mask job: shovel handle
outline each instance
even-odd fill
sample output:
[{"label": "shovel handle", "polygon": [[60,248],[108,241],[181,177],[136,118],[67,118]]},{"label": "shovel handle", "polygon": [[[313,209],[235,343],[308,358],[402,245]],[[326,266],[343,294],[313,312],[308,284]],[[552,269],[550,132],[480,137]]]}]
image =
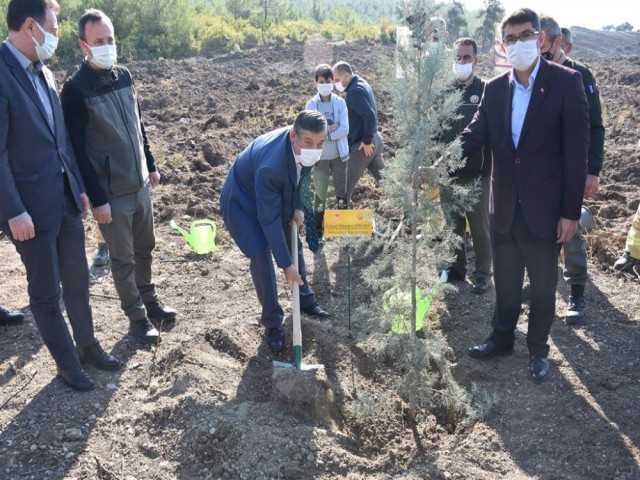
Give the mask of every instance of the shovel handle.
[{"label": "shovel handle", "polygon": [[[294,364],[296,368],[300,368],[301,362],[301,354],[302,340],[301,329],[299,285],[295,282],[293,282],[292,287],[293,330]],[[291,226],[291,255],[293,264],[297,271],[299,269],[298,254],[298,230],[296,221],[292,219]]]}]

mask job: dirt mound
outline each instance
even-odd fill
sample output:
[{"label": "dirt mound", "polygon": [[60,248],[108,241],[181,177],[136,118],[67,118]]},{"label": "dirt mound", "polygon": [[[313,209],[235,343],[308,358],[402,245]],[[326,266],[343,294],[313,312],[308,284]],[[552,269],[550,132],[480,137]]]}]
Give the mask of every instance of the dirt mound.
[{"label": "dirt mound", "polygon": [[592,30],[581,27],[571,27],[573,38],[574,48],[571,55],[579,60],[586,59],[599,58],[603,59],[610,58],[616,58],[620,56],[632,56],[637,55],[640,44],[640,32],[620,32],[596,30]]},{"label": "dirt mound", "polygon": [[[618,35],[612,34],[609,46],[576,28],[577,57],[592,66],[607,106],[607,144],[600,193],[586,203],[596,215],[598,228],[588,236],[591,280],[587,288],[590,325],[574,329],[557,320],[551,333],[552,374],[546,383],[533,387],[526,374],[525,314],[517,332],[515,356],[484,364],[468,359],[464,350],[487,333],[493,307],[493,295],[475,296],[467,283],[448,288],[429,313],[433,331],[447,343],[455,378],[468,389],[490,398],[492,407],[484,420],[468,426],[437,410],[412,421],[405,401],[389,392],[386,381],[395,372],[393,358],[380,359],[363,340],[367,319],[348,313],[348,274],[344,249],[330,248],[315,256],[306,251],[309,276],[321,303],[333,313],[329,322],[303,318],[304,363],[323,363],[330,387],[333,425],[289,411],[273,398],[273,357],[265,346],[247,261],[224,232],[217,202],[229,165],[255,136],[290,123],[314,93],[311,70],[317,63],[347,60],[370,82],[376,92],[388,162],[398,148],[390,94],[385,89],[380,67],[390,50],[366,44],[330,44],[322,41],[242,52],[211,58],[129,64],[136,80],[147,128],[164,180],[154,194],[158,243],[154,265],[155,281],[163,300],[181,313],[173,329],[165,332],[157,352],[138,348],[126,335],[126,324],[110,277],[100,277],[91,288],[97,335],[105,347],[126,360],[126,368],[115,374],[90,370],[100,387],[82,396],[62,387],[30,316],[25,325],[0,331],[0,471],[5,479],[207,479],[329,479],[454,478],[635,479],[640,473],[640,418],[637,406],[640,390],[637,347],[640,343],[639,284],[631,278],[610,272],[610,264],[622,250],[630,218],[640,199],[639,89],[637,76],[640,56],[599,57],[596,46],[632,51],[637,33],[623,46]],[[195,256],[168,223],[171,218],[182,224],[205,217],[218,222],[218,252],[211,256]],[[11,244],[0,241],[3,307],[24,308],[28,303],[22,267]],[[365,287],[358,271],[369,259],[353,258],[351,304],[377,301]],[[355,193],[355,205],[375,207],[380,193],[367,178]],[[562,315],[568,287],[560,281],[557,314]],[[289,296],[284,290],[280,299],[287,310]],[[287,345],[291,345],[290,322],[286,323]],[[292,361],[289,348],[278,360]],[[89,255],[95,244],[92,234],[88,235]]]}]

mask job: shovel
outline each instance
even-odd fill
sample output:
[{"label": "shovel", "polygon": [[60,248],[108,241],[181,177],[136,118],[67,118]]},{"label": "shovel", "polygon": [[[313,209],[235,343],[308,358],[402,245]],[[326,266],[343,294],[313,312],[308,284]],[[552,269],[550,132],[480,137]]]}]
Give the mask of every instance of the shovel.
[{"label": "shovel", "polygon": [[[273,361],[274,367],[289,368],[294,368],[300,370],[315,370],[324,368],[322,364],[310,365],[302,365],[302,340],[300,306],[299,286],[296,282],[292,282],[292,290],[293,342],[294,359],[293,364],[284,362]],[[291,255],[294,267],[299,271],[298,252],[298,230],[296,221],[292,219],[291,226]]]}]

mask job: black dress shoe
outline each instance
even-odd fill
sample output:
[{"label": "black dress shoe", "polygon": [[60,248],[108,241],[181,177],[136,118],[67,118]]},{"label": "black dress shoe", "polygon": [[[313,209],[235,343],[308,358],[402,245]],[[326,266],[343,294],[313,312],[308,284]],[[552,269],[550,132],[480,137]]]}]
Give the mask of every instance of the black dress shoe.
[{"label": "black dress shoe", "polygon": [[478,295],[483,294],[487,291],[489,290],[489,282],[486,277],[480,276],[475,279],[474,285],[472,289],[473,293],[478,294]]},{"label": "black dress shoe", "polygon": [[158,301],[153,301],[151,302],[144,302],[148,317],[157,321],[170,321],[175,319],[177,314],[176,310],[173,309],[164,305]]},{"label": "black dress shoe", "polygon": [[58,366],[58,376],[62,378],[63,381],[75,391],[87,391],[92,390],[95,386],[94,382],[84,369],[79,366],[66,370]]},{"label": "black dress shoe", "polygon": [[78,349],[79,356],[82,363],[90,364],[99,369],[111,371],[120,369],[122,365],[121,361],[112,355],[103,350],[99,343],[86,346]]},{"label": "black dress shoe", "polygon": [[285,347],[285,340],[284,333],[282,327],[273,328],[267,329],[266,334],[267,343],[272,352],[279,353],[283,351]]},{"label": "black dress shoe", "polygon": [[149,320],[147,317],[140,320],[130,322],[129,334],[135,338],[140,342],[146,344],[154,344],[158,341],[159,333],[158,331]]},{"label": "black dress shoe", "polygon": [[529,372],[531,377],[534,382],[539,382],[543,381],[546,377],[549,371],[550,366],[547,357],[539,357],[531,355],[530,359]]},{"label": "black dress shoe", "polygon": [[498,347],[493,341],[489,339],[484,343],[468,348],[468,354],[472,357],[478,359],[484,360],[488,360],[493,358],[497,356],[507,356],[512,354],[514,350],[512,346],[506,348],[502,347]]},{"label": "black dress shoe", "polygon": [[24,321],[24,314],[20,312],[12,312],[0,307],[0,325],[12,325],[20,323]]},{"label": "black dress shoe", "polygon": [[331,315],[329,313],[316,303],[312,305],[307,307],[301,307],[301,311],[308,315],[320,318],[327,318]]}]

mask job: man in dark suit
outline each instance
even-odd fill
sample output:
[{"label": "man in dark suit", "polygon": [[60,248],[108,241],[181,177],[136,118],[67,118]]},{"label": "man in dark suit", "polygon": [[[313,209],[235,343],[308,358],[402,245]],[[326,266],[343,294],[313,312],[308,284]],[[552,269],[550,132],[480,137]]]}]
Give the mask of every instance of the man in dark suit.
[{"label": "man in dark suit", "polygon": [[[44,341],[55,360],[62,379],[75,390],[91,390],[95,384],[80,364],[80,359],[106,371],[120,368],[122,362],[102,350],[94,335],[92,315],[89,303],[88,268],[84,251],[84,230],[80,213],[88,209],[88,201],[76,162],[68,143],[63,116],[52,73],[41,63],[51,57],[57,45],[57,12],[59,7],[55,0],[10,0],[8,7],[7,20],[9,35],[0,48],[0,171],[0,227],[12,240],[26,268],[31,311]],[[60,308],[61,282],[63,289],[63,298],[75,341],[71,338]]]},{"label": "man in dark suit", "polygon": [[284,348],[284,336],[282,328],[284,313],[279,303],[272,254],[279,268],[283,268],[287,283],[295,282],[299,284],[301,310],[310,315],[325,318],[330,315],[317,304],[314,294],[307,283],[302,245],[298,238],[299,271],[294,267],[290,253],[290,230],[292,221],[302,224],[303,216],[299,185],[301,177],[309,174],[310,169],[321,157],[327,127],[324,115],[317,111],[304,110],[298,115],[293,126],[279,129],[258,137],[240,154],[230,169],[220,198],[222,214],[226,226],[237,245],[250,260],[250,270],[258,298],[262,307],[261,322],[265,328],[268,345],[273,352],[281,352]]},{"label": "man in dark suit", "polygon": [[469,349],[469,354],[480,360],[513,353],[514,334],[521,309],[521,296],[525,267],[529,275],[531,286],[531,299],[527,341],[530,356],[529,373],[534,382],[544,380],[549,370],[547,340],[555,313],[555,292],[557,281],[557,260],[561,244],[572,238],[575,233],[580,215],[587,171],[586,161],[589,142],[589,109],[579,73],[549,62],[540,57],[540,47],[545,39],[537,14],[529,9],[520,9],[502,21],[503,44],[513,69],[488,82],[478,110],[469,126],[462,134],[464,156],[470,156],[488,142],[493,153],[492,190],[490,208],[496,294],[496,307],[492,322],[493,331],[486,341]]}]

